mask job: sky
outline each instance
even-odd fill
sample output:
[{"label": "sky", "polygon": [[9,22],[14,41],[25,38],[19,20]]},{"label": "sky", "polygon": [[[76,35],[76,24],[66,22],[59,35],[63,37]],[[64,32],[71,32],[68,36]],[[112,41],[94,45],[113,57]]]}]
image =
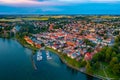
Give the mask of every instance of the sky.
[{"label": "sky", "polygon": [[120,0],[0,0],[0,14],[115,14],[119,15],[120,13]]}]

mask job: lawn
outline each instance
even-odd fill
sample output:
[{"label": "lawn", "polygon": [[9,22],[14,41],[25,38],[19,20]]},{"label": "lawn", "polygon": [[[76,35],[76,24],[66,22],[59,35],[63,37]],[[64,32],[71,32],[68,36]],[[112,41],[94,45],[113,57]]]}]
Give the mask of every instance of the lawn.
[{"label": "lawn", "polygon": [[10,22],[21,21],[21,18],[16,18],[14,19],[0,19],[0,23],[1,21]]},{"label": "lawn", "polygon": [[32,20],[48,20],[50,18],[48,17],[28,17],[24,18],[20,18],[10,19],[0,19],[0,21],[11,22],[20,21],[25,20],[29,20],[27,21]]},{"label": "lawn", "polygon": [[50,18],[48,17],[28,17],[24,18],[21,19],[25,20],[48,20]]}]

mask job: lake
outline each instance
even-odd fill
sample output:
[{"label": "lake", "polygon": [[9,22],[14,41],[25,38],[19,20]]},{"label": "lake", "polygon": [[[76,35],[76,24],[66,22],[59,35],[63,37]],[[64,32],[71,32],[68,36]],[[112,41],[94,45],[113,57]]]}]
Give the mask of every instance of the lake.
[{"label": "lake", "polygon": [[[78,71],[71,68],[70,68],[63,63],[57,55],[51,52],[50,53],[52,58],[51,60],[47,60],[45,55],[46,51],[44,50],[42,51],[43,59],[42,61],[37,61],[36,59],[36,55],[32,55],[32,51],[31,50],[24,47],[15,40],[8,39],[4,39],[0,38],[0,80],[99,80],[99,79],[92,77]],[[36,67],[38,69],[34,69],[33,62],[33,60]]]}]

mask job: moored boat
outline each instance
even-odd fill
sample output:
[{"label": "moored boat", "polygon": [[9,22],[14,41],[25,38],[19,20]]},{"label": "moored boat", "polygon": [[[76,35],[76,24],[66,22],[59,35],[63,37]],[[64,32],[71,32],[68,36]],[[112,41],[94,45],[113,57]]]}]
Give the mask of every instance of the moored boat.
[{"label": "moored boat", "polygon": [[46,51],[47,59],[52,59],[52,57],[50,55],[49,51]]},{"label": "moored boat", "polygon": [[38,51],[37,56],[37,61],[43,60],[42,59],[42,55],[41,51]]}]

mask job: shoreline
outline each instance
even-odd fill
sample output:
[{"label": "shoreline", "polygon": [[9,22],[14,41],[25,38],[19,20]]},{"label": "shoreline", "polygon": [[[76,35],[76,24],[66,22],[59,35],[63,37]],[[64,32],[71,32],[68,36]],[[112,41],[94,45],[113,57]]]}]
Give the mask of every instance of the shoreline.
[{"label": "shoreline", "polygon": [[[92,73],[94,74],[89,74],[85,72],[82,68],[78,68],[75,66],[71,64],[66,62],[64,58],[62,58],[63,54],[62,56],[60,51],[59,53],[57,50],[55,50],[52,48],[45,46],[45,49],[48,50],[46,48],[49,48],[49,51],[54,52],[56,54],[57,54],[64,64],[65,64],[69,67],[83,73],[90,76],[95,77],[101,80],[111,80],[109,79],[115,80],[119,78],[108,78],[99,74],[96,74]],[[28,44],[23,42],[23,44],[21,40],[20,42],[20,39],[15,38],[16,42],[17,41],[24,47],[32,50],[32,54],[34,55],[35,54],[37,50],[38,50],[40,49],[33,47],[35,46],[28,45]]]},{"label": "shoreline", "polygon": [[14,40],[15,40],[19,43],[24,47],[29,49],[32,50],[32,51],[33,56],[38,49],[26,43],[22,43],[20,40],[20,39],[15,38]]},{"label": "shoreline", "polygon": [[[83,71],[80,69],[74,66],[73,66],[65,61],[60,55],[59,52],[57,52],[57,51],[51,48],[47,49],[45,48],[45,50],[49,50],[49,51],[53,52],[52,50],[54,50],[55,52],[54,52],[57,56],[59,56],[59,57],[63,63],[66,64],[69,67],[87,75],[92,76],[92,77],[95,77],[101,80],[103,80],[103,77],[101,76],[101,77],[96,75],[91,75],[87,73],[85,71]],[[47,47],[48,48],[48,47]],[[51,49],[51,50],[50,49]]]},{"label": "shoreline", "polygon": [[[74,66],[68,63],[63,59],[59,53],[61,52],[57,52],[59,51],[52,49],[54,48],[46,47],[45,45],[45,50],[48,50],[55,53],[61,60],[61,61],[69,67],[78,71],[85,74],[99,79],[102,80],[107,79],[102,76],[98,75],[93,75],[89,74],[84,71],[81,70],[81,69]],[[24,47],[29,49],[32,50],[32,55],[36,54],[34,53],[39,49],[34,50],[34,49],[28,46],[25,46],[28,44],[24,44],[18,39],[14,38],[13,40],[15,40],[19,43]],[[35,67],[34,65],[32,66]],[[32,62],[33,64],[33,61]],[[35,68],[35,69],[36,69],[37,68]]]}]

